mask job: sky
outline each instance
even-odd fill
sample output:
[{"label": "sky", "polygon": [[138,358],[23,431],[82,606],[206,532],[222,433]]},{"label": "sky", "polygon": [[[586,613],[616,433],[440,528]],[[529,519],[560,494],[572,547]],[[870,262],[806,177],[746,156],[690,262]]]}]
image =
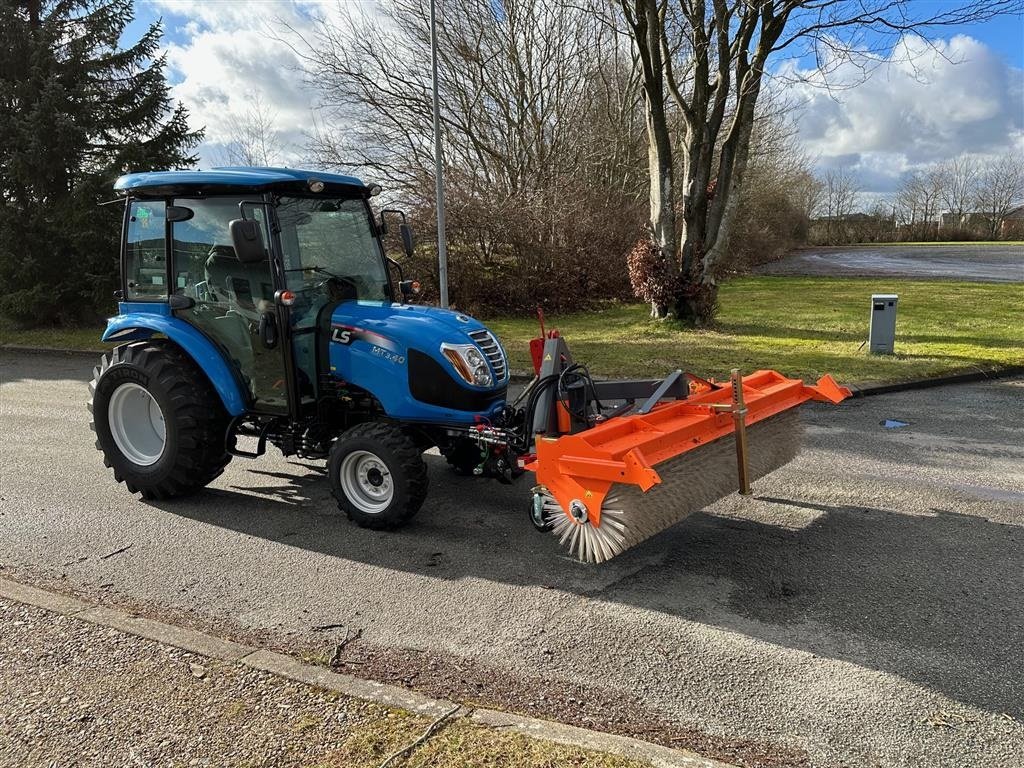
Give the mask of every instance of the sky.
[{"label": "sky", "polygon": [[[1017,16],[932,31],[929,43],[913,36],[894,41],[891,50],[869,56],[870,68],[808,55],[776,61],[773,67],[773,83],[798,108],[796,123],[800,139],[820,169],[845,168],[855,173],[867,198],[890,195],[907,172],[962,154],[990,155],[1010,151],[1024,152],[1024,19]],[[223,163],[233,129],[256,95],[274,116],[283,150],[281,164],[302,164],[304,139],[313,126],[317,93],[303,81],[297,56],[272,34],[283,22],[300,33],[308,28],[311,14],[337,12],[336,0],[136,0],[136,18],[124,36],[133,40],[152,22],[162,18],[172,95],[188,107],[192,125],[206,128],[206,138],[199,150],[201,168]],[[951,4],[946,0],[911,0],[933,8]],[[340,0],[370,8],[374,0]]]}]

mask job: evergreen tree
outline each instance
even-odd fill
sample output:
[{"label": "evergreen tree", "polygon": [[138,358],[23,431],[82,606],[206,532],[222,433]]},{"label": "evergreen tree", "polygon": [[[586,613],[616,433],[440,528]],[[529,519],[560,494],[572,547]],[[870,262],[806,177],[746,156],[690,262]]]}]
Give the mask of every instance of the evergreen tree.
[{"label": "evergreen tree", "polygon": [[76,322],[109,312],[118,269],[121,205],[98,206],[99,202],[113,198],[112,183],[122,172],[191,166],[197,160],[192,153],[203,133],[189,129],[185,107],[170,100],[163,56],[155,58],[161,35],[160,23],[153,24],[135,45],[122,49],[119,39],[133,17],[132,0],[0,0],[0,287],[0,313],[25,324],[38,325]]}]

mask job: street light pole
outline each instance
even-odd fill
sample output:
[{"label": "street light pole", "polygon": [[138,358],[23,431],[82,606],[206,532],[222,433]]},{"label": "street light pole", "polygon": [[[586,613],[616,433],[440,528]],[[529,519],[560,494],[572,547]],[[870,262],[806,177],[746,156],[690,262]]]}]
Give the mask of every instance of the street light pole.
[{"label": "street light pole", "polygon": [[435,166],[437,226],[439,278],[441,307],[445,308],[449,306],[445,220],[443,168],[442,167],[440,114],[439,102],[436,0],[430,0],[430,29],[433,105],[433,119]]}]

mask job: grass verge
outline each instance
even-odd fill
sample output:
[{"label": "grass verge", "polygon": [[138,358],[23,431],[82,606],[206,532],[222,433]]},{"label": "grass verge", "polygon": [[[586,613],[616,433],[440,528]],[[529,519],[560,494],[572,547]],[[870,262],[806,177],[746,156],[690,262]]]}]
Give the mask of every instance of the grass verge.
[{"label": "grass verge", "polygon": [[[649,321],[646,306],[633,305],[549,318],[548,325],[557,327],[566,336],[576,360],[587,363],[593,373],[606,376],[657,376],[678,367],[709,376],[723,377],[735,366],[747,371],[770,367],[793,377],[816,378],[827,372],[848,383],[893,382],[986,368],[1024,364],[1024,290],[1021,285],[868,278],[745,277],[729,281],[721,287],[719,320],[712,330],[691,330],[671,321]],[[898,355],[870,357],[862,345],[867,337],[871,293],[900,294],[896,347]],[[529,370],[528,340],[538,332],[533,317],[491,319],[487,322],[503,340],[514,369]]]},{"label": "grass verge", "polygon": [[0,345],[12,345],[41,348],[84,350],[101,352],[110,346],[100,342],[103,327],[19,329],[6,320],[0,319]]},{"label": "grass verge", "polygon": [[[1024,288],[1019,284],[996,284],[887,278],[746,277],[731,280],[721,286],[718,324],[711,330],[692,330],[672,321],[650,322],[644,305],[619,305],[602,310],[548,318],[566,336],[577,360],[588,364],[597,376],[658,376],[679,366],[702,375],[723,377],[735,366],[747,371],[771,367],[789,375],[813,379],[827,372],[848,383],[893,382],[1024,363]],[[0,323],[0,344],[70,349],[103,350],[99,328],[19,330]],[[868,333],[869,297],[872,292],[900,294],[895,356],[869,356],[862,345]],[[491,318],[487,323],[504,342],[514,370],[530,370],[528,342],[538,331],[533,316]]]},{"label": "grass verge", "polygon": [[[644,768],[648,763],[527,737],[521,734],[479,726],[460,720],[446,725],[407,756],[394,762],[395,768],[467,768],[553,768],[557,766],[588,768]],[[406,744],[412,743],[427,728],[428,720],[401,711],[391,711],[383,717],[366,718],[357,726],[335,754],[326,760],[312,764],[318,768],[347,768],[356,766],[377,767],[383,760]]]}]

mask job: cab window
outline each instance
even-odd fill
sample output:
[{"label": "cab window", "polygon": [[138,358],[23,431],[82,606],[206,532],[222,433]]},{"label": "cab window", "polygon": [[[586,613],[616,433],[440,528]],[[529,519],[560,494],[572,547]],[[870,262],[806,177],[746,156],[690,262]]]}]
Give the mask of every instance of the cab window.
[{"label": "cab window", "polygon": [[363,200],[282,197],[277,208],[281,231],[280,236],[287,286],[301,297],[291,315],[295,328],[312,327],[321,308],[329,302],[348,300],[387,302],[391,300],[389,279],[368,207]]},{"label": "cab window", "polygon": [[163,201],[135,201],[130,204],[125,251],[126,298],[130,300],[166,300],[168,294],[165,246],[165,205]]},{"label": "cab window", "polygon": [[[272,412],[285,412],[287,407],[284,369],[280,350],[268,348],[261,342],[258,329],[263,315],[275,316],[274,285],[269,260],[247,264],[239,261],[232,245],[229,223],[241,216],[238,197],[212,197],[199,199],[179,198],[174,200],[175,206],[186,210],[191,215],[172,223],[173,269],[173,293],[193,300],[175,313],[178,317],[197,327],[221,346],[245,379],[257,406]],[[269,242],[264,210],[258,205],[246,205],[245,215],[262,223],[264,241]]]},{"label": "cab window", "polygon": [[[230,235],[229,222],[240,217],[238,197],[212,197],[203,199],[176,198],[175,205],[191,210],[190,218],[172,223],[172,232],[174,293],[186,296],[221,312],[234,309],[252,313],[265,311],[271,307],[274,292],[268,262],[246,265],[239,262],[235,254]],[[262,207],[246,207],[246,215],[260,221],[264,219]],[[268,232],[263,230],[264,241],[268,242]]]}]

